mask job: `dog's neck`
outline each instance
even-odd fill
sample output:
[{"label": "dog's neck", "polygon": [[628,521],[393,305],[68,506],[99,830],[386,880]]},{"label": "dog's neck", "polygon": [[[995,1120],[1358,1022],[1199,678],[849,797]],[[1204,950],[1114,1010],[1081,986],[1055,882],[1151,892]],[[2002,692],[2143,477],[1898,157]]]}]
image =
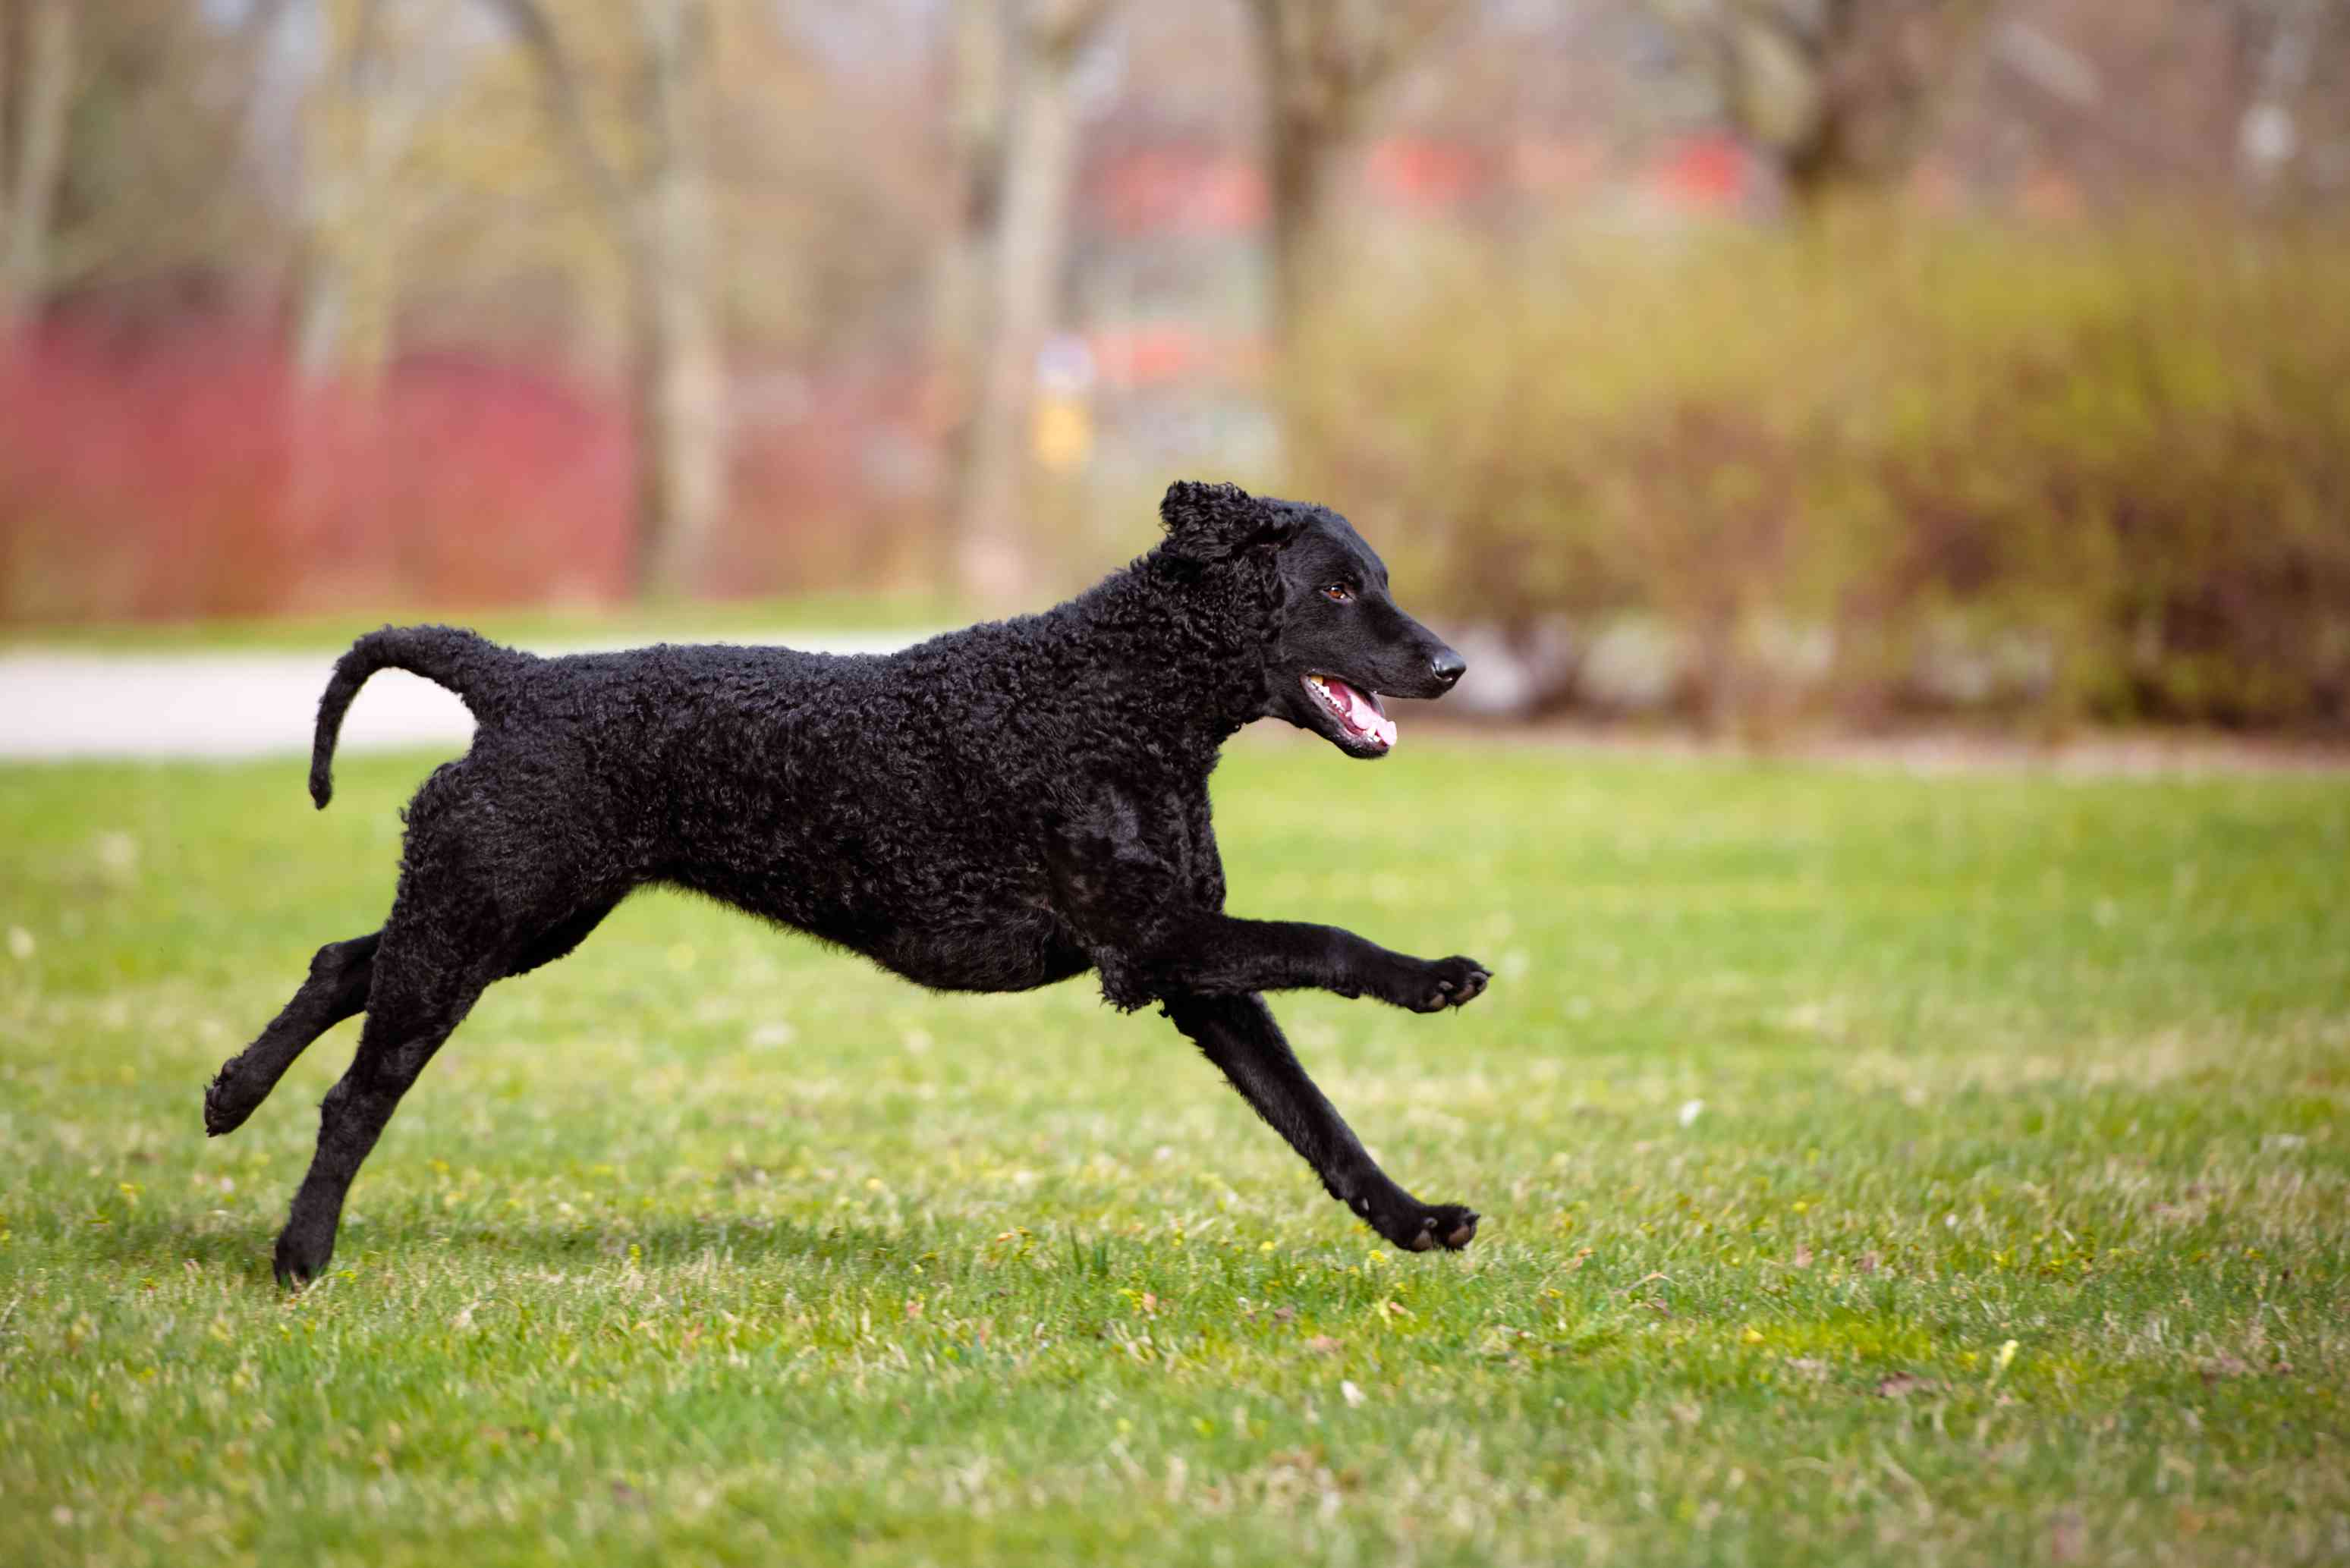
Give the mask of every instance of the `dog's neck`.
[{"label": "dog's neck", "polygon": [[1207,771],[1226,739],[1266,711],[1266,650],[1277,634],[1281,588],[1271,557],[1238,559],[1204,566],[1170,555],[1162,545],[1065,606],[1072,632],[1104,657],[1085,660],[1082,696],[1107,703],[1111,711],[1130,718],[1165,749]]}]

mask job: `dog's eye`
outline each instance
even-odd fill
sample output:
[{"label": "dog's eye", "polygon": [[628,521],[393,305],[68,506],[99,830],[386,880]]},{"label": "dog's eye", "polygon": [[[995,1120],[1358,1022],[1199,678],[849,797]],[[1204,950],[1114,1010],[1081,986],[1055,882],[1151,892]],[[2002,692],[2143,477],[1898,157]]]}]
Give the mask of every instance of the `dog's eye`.
[{"label": "dog's eye", "polygon": [[1341,581],[1325,586],[1320,590],[1326,598],[1337,603],[1347,603],[1355,597],[1354,591],[1350,586]]}]

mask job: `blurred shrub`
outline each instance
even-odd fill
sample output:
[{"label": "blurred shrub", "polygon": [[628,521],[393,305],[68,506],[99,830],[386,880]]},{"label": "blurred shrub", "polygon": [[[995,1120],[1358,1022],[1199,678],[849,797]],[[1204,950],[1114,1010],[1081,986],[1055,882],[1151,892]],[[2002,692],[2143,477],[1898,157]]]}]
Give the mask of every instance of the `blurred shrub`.
[{"label": "blurred shrub", "polygon": [[1544,695],[1552,703],[1606,702],[1612,627],[1663,630],[1674,702],[1721,727],[1766,727],[1811,708],[1865,723],[1918,708],[2002,708],[2060,723],[2085,717],[2303,726],[2350,723],[2350,239],[2165,222],[2122,232],[2040,233],[1849,213],[1803,233],[1742,231],[1459,252],[1355,275],[1326,299],[1305,335],[1288,392],[1303,491],[1337,498],[1396,556],[1420,600],[1527,649],[1566,649]]},{"label": "blurred shrub", "polygon": [[47,329],[0,358],[0,619],[42,620],[247,615],[360,603],[485,603],[545,596],[591,597],[618,591],[627,573],[628,446],[618,418],[546,379],[471,360],[421,358],[401,364],[373,399],[302,384],[265,338],[225,327],[117,338],[101,329]]},{"label": "blurred shrub", "polygon": [[[461,354],[412,355],[395,363],[371,395],[301,381],[268,334],[230,322],[126,333],[103,322],[52,324],[0,353],[0,622],[263,615],[346,607],[418,614],[504,603],[619,599],[629,594],[635,464],[624,406],[552,373]],[[788,415],[749,422],[738,444],[733,507],[706,545],[701,587],[718,597],[914,580],[932,545],[918,462],[892,459],[894,434],[913,426],[904,380],[831,385],[797,396]]]}]

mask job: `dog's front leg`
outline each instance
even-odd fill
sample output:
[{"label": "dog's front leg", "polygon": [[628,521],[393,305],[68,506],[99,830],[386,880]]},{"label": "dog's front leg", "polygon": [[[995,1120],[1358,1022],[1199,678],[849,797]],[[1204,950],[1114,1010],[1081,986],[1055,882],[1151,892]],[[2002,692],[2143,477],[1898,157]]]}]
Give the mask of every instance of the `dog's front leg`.
[{"label": "dog's front leg", "polygon": [[1464,1248],[1475,1234],[1479,1215],[1459,1204],[1428,1205],[1416,1199],[1382,1171],[1296,1059],[1261,996],[1174,995],[1166,999],[1167,1014],[1222,1071],[1255,1110],[1312,1166],[1327,1190],[1394,1245],[1411,1251]]},{"label": "dog's front leg", "polygon": [[1365,995],[1415,1012],[1430,1012],[1462,1006],[1482,994],[1492,977],[1482,963],[1462,956],[1429,961],[1388,950],[1343,928],[1305,922],[1245,919],[1213,912],[1171,923],[1143,958],[1174,986],[1202,993],[1231,994],[1275,990],[1321,989],[1351,998]]},{"label": "dog's front leg", "polygon": [[1423,1013],[1461,1006],[1481,995],[1492,977],[1485,965],[1461,955],[1430,961],[1390,950],[1341,928],[1307,922],[1243,919],[1201,902],[1193,875],[1166,825],[1180,815],[1112,794],[1057,823],[1046,841],[1046,857],[1059,909],[1101,971],[1109,999],[1128,1008],[1177,994],[1228,996],[1291,989],[1322,989],[1350,997],[1367,995]]}]

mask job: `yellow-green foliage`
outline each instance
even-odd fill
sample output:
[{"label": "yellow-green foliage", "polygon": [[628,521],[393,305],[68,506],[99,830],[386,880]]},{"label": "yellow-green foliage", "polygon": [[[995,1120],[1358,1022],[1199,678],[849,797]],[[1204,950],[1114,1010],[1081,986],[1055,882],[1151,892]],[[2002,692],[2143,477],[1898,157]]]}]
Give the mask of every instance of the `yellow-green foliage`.
[{"label": "yellow-green foliage", "polygon": [[1752,230],[1547,242],[1360,271],[1307,332],[1292,394],[1299,457],[1321,490],[1347,496],[1373,538],[1402,544],[1447,610],[1522,631],[1550,617],[1661,616],[1691,649],[1691,700],[1721,711],[1773,693],[1773,649],[1791,628],[1830,631],[1833,658],[1808,693],[1860,716],[1927,697],[1924,671],[1953,647],[2027,649],[2040,670],[2022,690],[2048,713],[2312,725],[2350,720],[2350,238],[2180,221],[2048,232],[1851,212],[1802,232]]}]

